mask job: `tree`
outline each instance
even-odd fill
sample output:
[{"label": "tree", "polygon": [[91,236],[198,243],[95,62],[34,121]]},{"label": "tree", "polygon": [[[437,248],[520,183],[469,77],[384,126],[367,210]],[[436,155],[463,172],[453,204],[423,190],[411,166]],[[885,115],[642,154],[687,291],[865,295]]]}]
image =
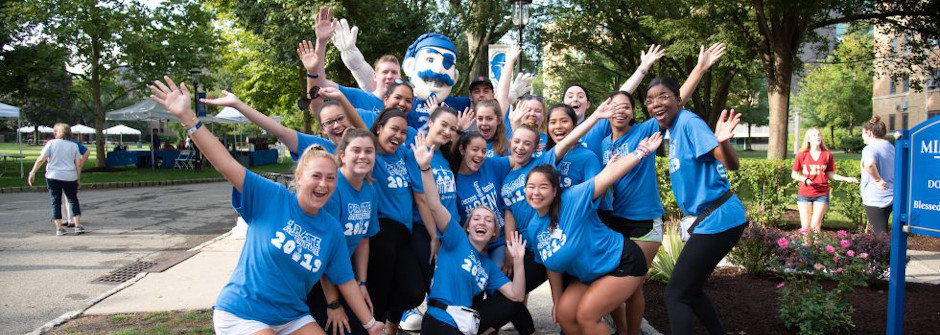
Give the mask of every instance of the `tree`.
[{"label": "tree", "polygon": [[[916,0],[878,0],[874,1],[856,0],[749,0],[708,1],[706,5],[722,13],[725,20],[732,22],[737,28],[740,40],[758,55],[768,83],[770,114],[770,133],[768,158],[784,159],[787,151],[787,125],[792,76],[799,66],[797,59],[799,49],[803,43],[816,40],[815,29],[842,23],[865,22],[876,25],[887,31],[898,34],[919,34],[922,38],[912,39],[910,47],[915,50],[921,49],[940,34],[940,24],[936,19],[940,14],[935,2]],[[895,60],[909,66],[921,65],[931,68],[937,64],[924,64],[924,56],[911,54]]]},{"label": "tree", "polygon": [[800,93],[795,99],[795,103],[806,125],[830,129],[830,138],[835,148],[835,128],[847,128],[850,137],[856,127],[872,113],[872,101],[869,95],[872,91],[874,71],[872,61],[874,57],[874,43],[871,36],[865,32],[846,35],[833,54],[826,59],[826,63],[812,69],[801,83]]},{"label": "tree", "polygon": [[9,50],[0,50],[0,76],[7,78],[0,83],[0,96],[4,102],[19,106],[25,119],[29,122],[38,125],[51,125],[56,122],[75,120],[76,116],[73,112],[70,91],[72,81],[64,68],[66,53],[53,45],[46,43],[39,43],[32,45],[17,45]]},{"label": "tree", "polygon": [[[732,92],[729,97],[729,105],[737,111],[741,116],[741,122],[747,125],[748,137],[745,149],[751,151],[751,131],[753,126],[766,126],[769,122],[769,109],[767,95],[767,87],[766,80],[760,77],[756,77],[749,80],[744,89]],[[743,78],[740,80],[748,80]]]},{"label": "tree", "polygon": [[[94,115],[96,134],[96,148],[98,157],[105,157],[103,129],[105,120],[105,111],[123,98],[146,87],[148,83],[164,74],[180,78],[187,76],[190,69],[210,66],[213,61],[214,48],[218,45],[210,20],[212,15],[193,0],[172,0],[163,2],[154,12],[136,1],[104,0],[43,0],[32,2],[30,18],[42,28],[43,38],[69,51],[69,67],[77,70],[71,74],[87,83],[90,90],[90,102]],[[102,88],[116,82],[123,88],[106,95]],[[96,163],[101,168],[106,162],[100,158]]]},{"label": "tree", "polygon": [[455,15],[456,19],[455,23],[461,34],[461,40],[465,40],[467,49],[462,58],[466,65],[465,70],[455,86],[458,90],[463,90],[471,80],[480,76],[485,76],[488,72],[488,46],[501,38],[514,27],[513,22],[509,18],[511,3],[506,0],[448,0],[449,7],[446,15]]}]

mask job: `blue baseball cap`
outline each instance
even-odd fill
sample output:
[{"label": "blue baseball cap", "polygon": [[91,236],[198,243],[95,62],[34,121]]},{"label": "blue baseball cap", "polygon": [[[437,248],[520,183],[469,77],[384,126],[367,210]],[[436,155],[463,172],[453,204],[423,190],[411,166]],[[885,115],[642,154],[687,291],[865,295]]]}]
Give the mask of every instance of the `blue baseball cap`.
[{"label": "blue baseball cap", "polygon": [[425,33],[417,38],[413,44],[408,48],[404,58],[414,57],[419,49],[426,47],[439,47],[451,51],[456,55],[457,51],[455,46],[447,36],[437,33]]}]

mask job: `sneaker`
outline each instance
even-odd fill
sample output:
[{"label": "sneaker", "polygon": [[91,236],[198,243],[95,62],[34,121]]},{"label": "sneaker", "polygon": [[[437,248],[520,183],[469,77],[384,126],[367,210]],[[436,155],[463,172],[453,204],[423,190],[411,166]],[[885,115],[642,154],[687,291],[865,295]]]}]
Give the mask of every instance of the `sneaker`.
[{"label": "sneaker", "polygon": [[67,230],[64,228],[58,228],[56,231],[56,236],[65,236],[67,234]]},{"label": "sneaker", "polygon": [[512,322],[509,322],[500,328],[500,331],[515,331],[516,329]]},{"label": "sneaker", "polygon": [[423,320],[423,316],[416,308],[406,311],[403,315],[399,326],[401,330],[415,332],[421,330],[421,325]]},{"label": "sneaker", "polygon": [[84,227],[82,226],[78,226],[74,228],[74,229],[75,234],[81,234],[85,232],[86,231]]}]

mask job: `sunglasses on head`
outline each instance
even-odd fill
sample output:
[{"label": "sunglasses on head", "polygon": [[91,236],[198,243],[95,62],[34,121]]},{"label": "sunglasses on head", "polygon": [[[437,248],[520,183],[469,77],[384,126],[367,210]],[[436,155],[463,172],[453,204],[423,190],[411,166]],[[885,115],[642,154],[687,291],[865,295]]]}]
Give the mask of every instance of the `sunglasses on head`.
[{"label": "sunglasses on head", "polygon": [[397,79],[393,82],[397,85],[405,85],[413,89],[414,88],[413,84],[408,81],[405,81],[401,79]]},{"label": "sunglasses on head", "polygon": [[525,94],[520,97],[520,100],[536,100],[540,102],[544,102],[544,98],[542,96],[530,94]]},{"label": "sunglasses on head", "polygon": [[307,96],[303,96],[299,99],[297,103],[300,110],[305,111],[309,108],[311,101],[320,97],[319,92],[320,87],[314,86],[309,89]]}]

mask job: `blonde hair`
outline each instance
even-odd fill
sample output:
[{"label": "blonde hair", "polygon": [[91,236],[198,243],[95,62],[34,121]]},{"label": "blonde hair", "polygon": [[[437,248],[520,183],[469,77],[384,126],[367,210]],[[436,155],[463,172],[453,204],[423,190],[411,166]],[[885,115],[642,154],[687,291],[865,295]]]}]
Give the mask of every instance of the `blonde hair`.
[{"label": "blonde hair", "polygon": [[811,147],[808,134],[811,132],[814,132],[818,134],[820,138],[820,151],[829,151],[823,139],[822,132],[817,128],[810,128],[805,131],[800,151],[809,151]]},{"label": "blonde hair", "polygon": [[400,67],[400,63],[398,58],[393,55],[387,54],[382,56],[373,64],[373,69],[377,69],[379,64],[384,63],[392,63]]},{"label": "blonde hair", "polygon": [[58,129],[61,130],[62,134],[63,134],[62,139],[70,139],[71,137],[71,130],[69,125],[65,123],[57,123],[53,125],[54,129]]},{"label": "blonde hair", "polygon": [[338,168],[339,164],[335,156],[327,152],[325,148],[319,145],[311,145],[305,149],[295,167],[294,174],[295,180],[300,178],[300,177],[305,171],[306,165],[313,160],[319,158],[324,158],[330,161],[334,166],[334,170]]}]

